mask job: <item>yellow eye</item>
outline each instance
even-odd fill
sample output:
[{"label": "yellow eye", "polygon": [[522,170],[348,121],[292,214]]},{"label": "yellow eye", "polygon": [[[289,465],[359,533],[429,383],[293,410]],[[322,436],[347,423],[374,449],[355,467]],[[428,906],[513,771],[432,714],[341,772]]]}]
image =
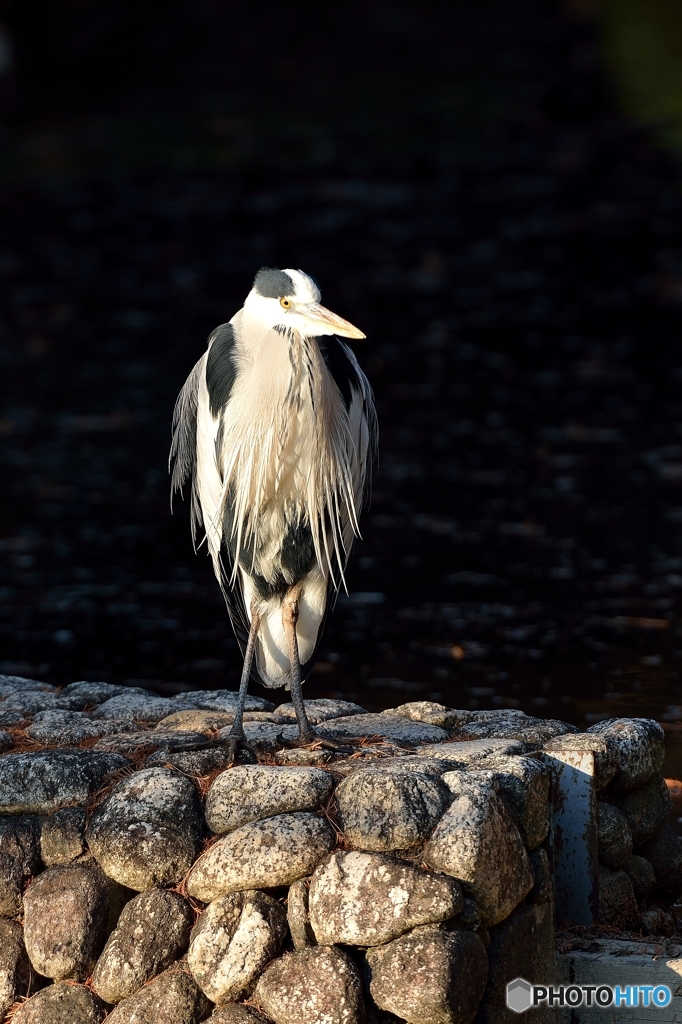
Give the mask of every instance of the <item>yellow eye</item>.
[{"label": "yellow eye", "polygon": [[283,297],[281,298],[280,299],[280,304],[282,308],[286,309],[290,308],[291,304],[291,300],[289,298]]}]

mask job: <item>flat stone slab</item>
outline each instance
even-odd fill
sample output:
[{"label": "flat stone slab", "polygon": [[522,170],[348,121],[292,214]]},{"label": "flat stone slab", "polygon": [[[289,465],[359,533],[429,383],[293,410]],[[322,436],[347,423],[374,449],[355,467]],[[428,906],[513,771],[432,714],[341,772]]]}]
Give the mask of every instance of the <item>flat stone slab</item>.
[{"label": "flat stone slab", "polygon": [[416,701],[402,704],[395,708],[383,710],[380,714],[389,715],[395,715],[407,718],[414,721],[418,721],[448,729],[452,728],[460,724],[462,720],[462,712],[447,707],[441,704],[429,701]]},{"label": "flat stone slab", "polygon": [[189,701],[178,702],[174,699],[160,697],[126,693],[110,698],[98,706],[93,713],[93,717],[120,721],[145,722],[156,723],[178,710],[188,710],[193,709]]},{"label": "flat stone slab", "polygon": [[203,829],[203,819],[197,795],[192,783],[180,773],[162,768],[145,768],[118,783],[92,814],[86,832],[87,845],[108,876],[129,888],[141,891],[156,885],[174,885],[181,881],[197,855]]},{"label": "flat stone slab", "polygon": [[366,1018],[360,977],[356,966],[344,951],[331,947],[318,947],[286,954],[268,967],[258,983],[255,999],[276,1024],[363,1024]]},{"label": "flat stone slab", "polygon": [[8,693],[0,697],[0,709],[4,711],[12,710],[22,712],[26,715],[32,715],[41,711],[58,709],[69,710],[82,710],[85,705],[83,699],[77,696],[66,696],[49,692],[18,691]]},{"label": "flat stone slab", "polygon": [[0,674],[0,690],[57,692],[57,687],[48,683],[19,676]]},{"label": "flat stone slab", "polygon": [[146,762],[146,767],[169,765],[187,774],[199,777],[208,775],[217,770],[224,770],[231,764],[229,752],[223,747],[217,747],[188,751],[170,751],[166,749],[161,749],[149,755]]},{"label": "flat stone slab", "polygon": [[76,985],[66,982],[61,982],[49,986],[39,991],[20,1007],[12,1018],[13,1024],[100,1024],[104,1016],[104,1011],[89,989],[81,985]]},{"label": "flat stone slab", "polygon": [[64,807],[87,804],[92,796],[113,772],[128,765],[129,761],[121,755],[78,750],[58,750],[32,753],[9,753],[0,758],[0,815],[29,814],[49,814]]},{"label": "flat stone slab", "polygon": [[391,773],[395,772],[399,773],[412,772],[439,777],[452,769],[452,762],[446,759],[403,752],[398,756],[354,758],[334,765],[335,772],[339,770],[346,774],[353,774],[360,771],[373,771],[378,770]]},{"label": "flat stone slab", "polygon": [[[310,722],[314,725],[332,719],[367,713],[365,709],[354,703],[346,701],[328,698],[322,698],[303,701]],[[274,713],[279,717],[290,722],[296,722],[295,710],[291,702],[277,706]]]},{"label": "flat stone slab", "polygon": [[417,746],[428,743],[437,743],[448,739],[448,733],[439,727],[420,722],[416,722],[399,716],[366,713],[342,717],[326,721],[324,730],[319,732],[337,737],[351,737],[355,738],[379,736],[394,742],[411,746]]},{"label": "flat stone slab", "polygon": [[206,800],[205,814],[208,825],[215,834],[231,832],[249,822],[288,812],[316,810],[325,803],[332,791],[332,778],[326,771],[312,767],[248,765],[234,767],[218,776],[209,789]]},{"label": "flat stone slab", "polygon": [[215,732],[225,727],[231,726],[234,720],[234,713],[218,710],[198,710],[175,711],[167,717],[159,721],[156,728],[160,730],[169,731],[179,730],[180,731]]},{"label": "flat stone slab", "polygon": [[92,719],[90,715],[80,711],[58,710],[45,710],[37,713],[26,732],[31,738],[46,744],[74,745],[89,739],[96,738],[123,730],[127,727],[123,723]]},{"label": "flat stone slab", "polygon": [[226,893],[251,889],[270,888],[289,884],[311,873],[323,857],[332,850],[336,842],[336,836],[331,826],[325,819],[305,811],[275,816],[245,825],[219,840],[206,851],[193,866],[187,881],[187,893],[207,903]]},{"label": "flat stone slab", "polygon": [[99,739],[93,749],[100,751],[108,751],[133,752],[140,749],[153,748],[172,751],[201,749],[209,745],[211,740],[202,732],[163,731],[155,729],[126,732],[122,732]]},{"label": "flat stone slab", "polygon": [[420,746],[416,751],[417,755],[439,758],[458,763],[464,768],[478,760],[494,754],[524,754],[528,751],[526,745],[520,741],[498,738],[481,739],[454,741],[436,744],[431,743]]},{"label": "flat stone slab", "polygon": [[230,893],[212,902],[198,920],[192,931],[188,956],[188,964],[194,978],[206,996],[216,1004],[248,998],[255,988],[260,974],[267,964],[277,956],[287,933],[287,920],[285,911],[281,904],[264,893],[257,891]]},{"label": "flat stone slab", "polygon": [[376,946],[389,941],[417,926],[445,921],[455,917],[463,908],[463,891],[455,879],[422,870],[408,863],[380,854],[371,854],[354,851],[335,851],[314,870],[310,886],[309,903],[310,923],[318,943],[325,945],[337,943],[356,946]]},{"label": "flat stone slab", "polygon": [[386,851],[406,849],[426,839],[431,833],[451,801],[450,791],[440,778],[408,770],[402,771],[397,767],[386,772],[379,764],[375,769],[359,771],[349,776],[337,787],[335,796],[338,807],[338,821],[350,845],[356,849],[371,851]]},{"label": "flat stone slab", "polygon": [[180,895],[157,888],[153,888],[136,896],[125,905],[114,930],[108,939],[94,969],[92,980],[92,988],[106,1002],[115,1004],[138,991],[143,985],[177,960],[186,950],[193,921],[193,914],[189,905]]},{"label": "flat stone slab", "polygon": [[[185,701],[199,708],[209,710],[216,710],[233,711],[238,701],[238,695],[237,691],[221,690],[195,690],[176,696],[173,700],[178,702]],[[263,698],[247,695],[245,705],[245,710],[271,712],[275,710],[275,704]]]},{"label": "flat stone slab", "polygon": [[64,697],[78,696],[89,707],[94,708],[109,699],[121,695],[156,696],[153,691],[138,687],[131,687],[103,682],[77,681],[66,685],[61,692]]}]

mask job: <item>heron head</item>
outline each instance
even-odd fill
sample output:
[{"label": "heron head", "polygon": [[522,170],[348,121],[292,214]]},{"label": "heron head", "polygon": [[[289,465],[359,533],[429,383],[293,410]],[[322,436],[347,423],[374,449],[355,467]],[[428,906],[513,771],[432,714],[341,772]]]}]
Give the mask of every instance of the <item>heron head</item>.
[{"label": "heron head", "polygon": [[365,339],[365,334],[341,317],[320,304],[321,293],[315,280],[300,270],[263,268],[256,275],[252,289],[244,304],[244,310],[270,328],[292,329],[306,336],[336,335],[356,339]]}]

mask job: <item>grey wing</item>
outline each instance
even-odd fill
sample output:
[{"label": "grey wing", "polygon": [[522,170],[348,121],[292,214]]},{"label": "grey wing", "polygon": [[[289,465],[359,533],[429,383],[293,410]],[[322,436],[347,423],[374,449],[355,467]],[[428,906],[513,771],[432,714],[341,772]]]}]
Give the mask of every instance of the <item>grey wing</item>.
[{"label": "grey wing", "polygon": [[205,353],[194,366],[177,399],[173,413],[172,440],[169,458],[169,471],[171,475],[171,506],[173,496],[177,490],[182,494],[183,486],[189,481],[191,489],[191,523],[193,540],[196,546],[197,532],[203,521],[196,480],[197,460],[196,442],[197,434],[197,415],[199,386],[206,360]]}]

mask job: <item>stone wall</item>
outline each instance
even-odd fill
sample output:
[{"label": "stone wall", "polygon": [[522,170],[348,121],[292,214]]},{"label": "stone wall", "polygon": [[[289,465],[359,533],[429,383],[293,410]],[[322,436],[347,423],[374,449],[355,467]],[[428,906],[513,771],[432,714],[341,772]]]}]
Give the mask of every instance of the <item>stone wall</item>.
[{"label": "stone wall", "polygon": [[196,691],[173,699],[100,683],[74,683],[60,691],[31,680],[0,678],[0,911],[0,1017],[11,1011],[13,1024],[125,1024],[239,1024],[353,1024],[407,1021],[411,1024],[496,1024],[515,1017],[504,1006],[506,982],[518,975],[539,983],[554,977],[554,912],[548,842],[550,838],[551,750],[588,744],[600,768],[599,834],[604,919],[642,925],[645,918],[634,899],[644,900],[653,887],[668,898],[678,893],[679,841],[664,825],[667,792],[660,782],[662,735],[654,722],[604,723],[584,735],[565,723],[530,718],[517,711],[464,712],[421,701],[375,715],[345,701],[307,701],[308,713],[320,731],[348,743],[350,753],[288,749],[282,744],[296,734],[292,707],[251,698],[245,730],[259,757],[229,769],[223,744],[237,695],[226,691]]}]

